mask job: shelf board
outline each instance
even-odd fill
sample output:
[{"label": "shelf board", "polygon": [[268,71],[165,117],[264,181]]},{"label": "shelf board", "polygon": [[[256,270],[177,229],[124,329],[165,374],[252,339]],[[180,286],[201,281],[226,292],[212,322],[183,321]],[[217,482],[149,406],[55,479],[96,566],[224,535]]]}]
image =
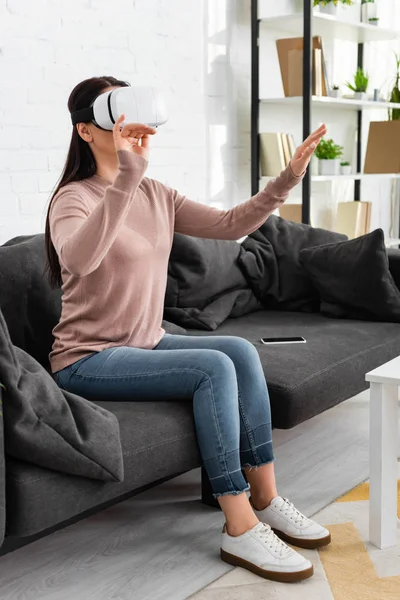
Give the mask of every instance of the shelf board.
[{"label": "shelf board", "polygon": [[[338,39],[349,40],[361,43],[365,43],[375,41],[386,41],[400,39],[400,31],[388,29],[360,22],[354,22],[342,20],[330,15],[315,12],[313,15],[313,35],[327,36],[331,36]],[[285,32],[298,36],[303,36],[303,13],[296,13],[289,15],[277,16],[260,19],[261,26]]]},{"label": "shelf board", "polygon": [[[326,106],[333,108],[348,110],[363,110],[377,110],[400,109],[400,104],[380,101],[364,100],[364,101],[345,98],[336,98],[325,96],[312,96],[312,101],[314,105],[323,107]],[[294,96],[292,97],[270,98],[264,98],[260,99],[260,104],[278,104],[291,106],[296,105],[302,106],[303,98],[300,96]]]},{"label": "shelf board", "polygon": [[[369,174],[361,173],[353,173],[349,175],[334,175],[328,176],[314,175],[310,178],[314,182],[321,182],[350,181],[372,179],[372,178],[379,179],[400,179],[400,173]],[[274,177],[268,177],[264,176],[260,178],[260,182],[264,185],[270,180]]]},{"label": "shelf board", "polygon": [[400,239],[396,238],[389,238],[385,240],[385,246],[390,248],[391,247],[395,247],[400,246]]}]

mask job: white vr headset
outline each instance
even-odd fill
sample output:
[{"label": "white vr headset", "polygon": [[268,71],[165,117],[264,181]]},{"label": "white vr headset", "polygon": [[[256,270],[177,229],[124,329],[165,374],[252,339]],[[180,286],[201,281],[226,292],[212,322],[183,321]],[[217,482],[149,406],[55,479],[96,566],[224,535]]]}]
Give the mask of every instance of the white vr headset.
[{"label": "white vr headset", "polygon": [[168,120],[165,105],[160,93],[156,88],[150,87],[132,87],[120,87],[100,94],[94,101],[90,107],[78,110],[71,114],[72,125],[82,122],[93,122],[94,125],[103,130],[112,130],[121,113],[125,115],[125,119],[124,123],[139,123],[148,125],[154,127],[164,124]]}]

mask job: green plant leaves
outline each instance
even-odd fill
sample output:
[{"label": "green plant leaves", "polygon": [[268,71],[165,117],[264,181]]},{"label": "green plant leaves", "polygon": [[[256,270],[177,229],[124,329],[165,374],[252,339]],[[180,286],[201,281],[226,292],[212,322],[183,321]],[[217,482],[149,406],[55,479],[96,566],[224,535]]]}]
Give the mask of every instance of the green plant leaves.
[{"label": "green plant leaves", "polygon": [[344,5],[346,5],[350,6],[354,4],[354,0],[314,0],[314,6],[318,6],[320,5],[325,6],[331,3],[332,3],[336,6],[340,3]]},{"label": "green plant leaves", "polygon": [[347,87],[354,92],[364,93],[368,90],[369,76],[361,67],[358,67],[356,72],[354,76],[354,81],[352,85],[350,82],[345,83]]},{"label": "green plant leaves", "polygon": [[343,147],[336,144],[334,142],[332,139],[321,139],[315,151],[315,155],[318,159],[323,160],[333,160],[341,157],[343,153]]}]

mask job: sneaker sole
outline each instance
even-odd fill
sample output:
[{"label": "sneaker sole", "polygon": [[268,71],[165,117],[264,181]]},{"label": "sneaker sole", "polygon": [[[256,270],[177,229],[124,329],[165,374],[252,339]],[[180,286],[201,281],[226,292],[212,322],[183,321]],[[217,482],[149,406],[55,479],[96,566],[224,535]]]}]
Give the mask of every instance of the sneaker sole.
[{"label": "sneaker sole", "polygon": [[296,572],[288,572],[268,571],[240,557],[231,554],[225,551],[221,547],[221,559],[228,564],[241,567],[246,569],[265,579],[286,583],[294,583],[311,577],[314,572],[313,566],[304,570]]},{"label": "sneaker sole", "polygon": [[292,537],[274,528],[272,528],[275,534],[282,540],[292,545],[305,549],[314,549],[322,547],[327,545],[331,543],[331,534],[323,538],[315,539],[304,539],[300,538]]}]

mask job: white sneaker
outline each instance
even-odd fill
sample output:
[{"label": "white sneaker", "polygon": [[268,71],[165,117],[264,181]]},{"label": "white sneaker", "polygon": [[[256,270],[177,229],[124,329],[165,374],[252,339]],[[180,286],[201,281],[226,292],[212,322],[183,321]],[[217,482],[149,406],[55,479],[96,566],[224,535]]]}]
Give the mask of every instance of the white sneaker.
[{"label": "white sneaker", "polygon": [[239,536],[230,536],[227,532],[225,524],[222,534],[221,556],[222,560],[232,565],[244,568],[264,578],[281,582],[296,582],[311,577],[313,573],[313,566],[311,562],[289,547],[275,535],[270,526],[260,522],[250,530]]},{"label": "white sneaker", "polygon": [[291,502],[285,498],[278,496],[272,500],[269,506],[261,511],[253,509],[259,520],[269,524],[276,534],[283,540],[296,546],[308,549],[312,549],[327,545],[331,542],[331,535],[328,530],[310,519],[297,510]]}]

